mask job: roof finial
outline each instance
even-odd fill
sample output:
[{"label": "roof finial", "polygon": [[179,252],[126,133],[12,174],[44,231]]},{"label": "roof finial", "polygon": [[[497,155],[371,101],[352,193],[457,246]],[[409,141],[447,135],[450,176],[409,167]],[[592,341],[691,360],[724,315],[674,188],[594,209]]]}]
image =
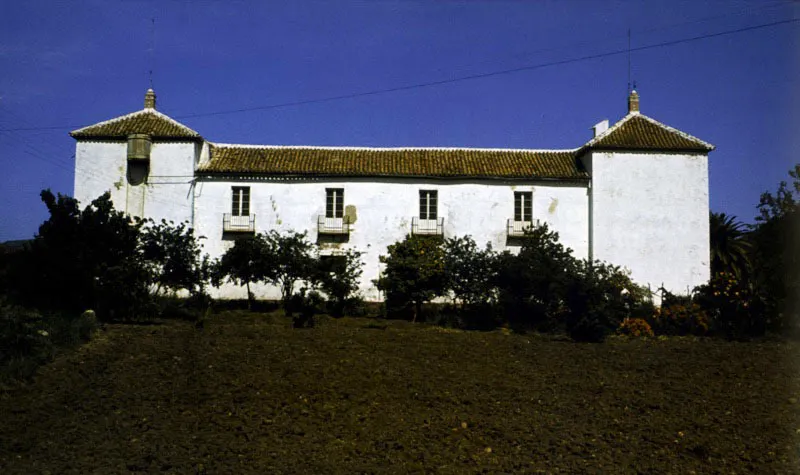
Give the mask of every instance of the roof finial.
[{"label": "roof finial", "polygon": [[634,88],[631,92],[628,98],[628,114],[638,114],[640,110],[639,103],[639,96],[636,90],[634,84]]},{"label": "roof finial", "polygon": [[156,96],[152,88],[149,88],[146,93],[145,97],[144,106],[147,109],[155,109],[156,107]]}]

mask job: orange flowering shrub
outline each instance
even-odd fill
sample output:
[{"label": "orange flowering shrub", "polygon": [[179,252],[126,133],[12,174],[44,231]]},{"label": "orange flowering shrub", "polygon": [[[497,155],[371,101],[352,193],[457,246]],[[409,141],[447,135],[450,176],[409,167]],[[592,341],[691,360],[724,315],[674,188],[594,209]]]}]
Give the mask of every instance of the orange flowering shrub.
[{"label": "orange flowering shrub", "polygon": [[706,311],[696,303],[676,301],[677,302],[665,302],[661,308],[657,308],[652,318],[653,326],[658,334],[663,335],[689,335],[702,336],[709,332],[709,317]]},{"label": "orange flowering shrub", "polygon": [[654,333],[650,325],[644,319],[636,318],[625,318],[618,328],[617,333],[636,337],[645,336],[654,336]]},{"label": "orange flowering shrub", "polygon": [[697,288],[695,300],[707,311],[715,333],[732,337],[763,334],[767,326],[771,323],[765,316],[763,300],[751,285],[739,279],[730,272],[719,272],[713,276],[707,284]]}]

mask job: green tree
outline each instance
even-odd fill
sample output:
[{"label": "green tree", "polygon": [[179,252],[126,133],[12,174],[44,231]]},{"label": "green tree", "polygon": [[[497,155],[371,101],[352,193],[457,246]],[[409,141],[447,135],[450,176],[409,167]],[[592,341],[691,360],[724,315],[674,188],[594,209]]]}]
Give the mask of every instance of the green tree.
[{"label": "green tree", "polygon": [[187,289],[192,295],[204,292],[205,286],[209,278],[209,266],[207,258],[201,256],[201,249],[198,239],[194,234],[194,230],[185,223],[176,224],[163,220],[159,223],[147,218],[142,229],[142,256],[151,268],[156,287],[155,293],[157,296],[162,288],[174,290]]},{"label": "green tree", "polygon": [[762,193],[758,207],[759,214],[755,219],[759,222],[767,222],[771,220],[783,218],[787,216],[792,216],[797,212],[800,205],[794,194],[800,195],[800,164],[796,164],[793,169],[789,171],[790,178],[792,178],[792,183],[791,188],[786,181],[781,181],[775,194],[768,192]]},{"label": "green tree", "polygon": [[750,254],[752,250],[752,245],[744,228],[744,224],[737,221],[735,217],[720,213],[710,212],[710,236],[711,270],[712,276],[722,272],[729,272],[740,278],[745,276],[750,266]]},{"label": "green tree", "polygon": [[280,287],[284,309],[287,315],[291,315],[292,311],[290,303],[294,290],[295,283],[299,281],[305,281],[313,286],[318,275],[316,260],[313,254],[315,247],[307,238],[307,233],[301,233],[290,231],[284,234],[272,230],[264,235],[263,279],[268,282]]},{"label": "green tree", "polygon": [[550,327],[554,324],[559,324],[559,317],[564,310],[567,286],[575,274],[578,261],[572,256],[572,250],[560,243],[558,233],[550,230],[546,223],[529,231],[518,255],[514,255],[507,251],[500,254],[497,259],[496,283],[499,293],[499,299],[511,324],[515,326],[539,326]]},{"label": "green tree", "polygon": [[76,199],[44,190],[41,196],[51,215],[42,225],[22,260],[26,266],[17,270],[19,294],[27,305],[40,309],[80,312],[88,308],[95,309],[99,317],[105,319],[132,318],[142,317],[152,309],[148,288],[153,279],[141,254],[140,239],[141,224],[113,208],[109,193],[103,194],[81,211]]},{"label": "green tree", "polygon": [[489,242],[483,250],[479,248],[471,236],[447,239],[444,243],[444,264],[446,276],[446,287],[461,305],[462,309],[475,308],[491,302],[495,297],[495,255]]},{"label": "green tree", "polygon": [[384,273],[376,282],[378,289],[386,293],[386,300],[387,310],[392,311],[402,310],[408,306],[412,305],[412,323],[420,316],[423,304],[444,293],[446,282],[446,277],[444,265],[444,255],[440,240],[435,238],[422,236],[408,236],[403,240],[388,246],[388,254],[380,257],[380,262],[386,265]]},{"label": "green tree", "polygon": [[248,310],[252,310],[254,296],[250,289],[250,284],[265,280],[266,274],[266,243],[263,235],[258,234],[254,236],[236,240],[233,247],[227,250],[215,264],[215,274],[214,284],[218,287],[224,278],[237,285],[245,285],[248,297]]},{"label": "green tree", "polygon": [[645,290],[632,282],[628,274],[620,267],[599,261],[582,260],[577,263],[568,279],[566,287],[565,302],[568,309],[565,320],[566,329],[573,340],[588,342],[602,342],[608,334],[614,331],[631,312],[634,306],[641,304],[645,297]]},{"label": "green tree", "polygon": [[775,193],[766,192],[761,195],[756,222],[751,234],[754,248],[753,257],[753,278],[757,294],[764,303],[769,325],[773,330],[796,330],[796,326],[800,319],[800,303],[797,298],[800,294],[800,163],[788,172],[792,180],[791,186],[783,180]]},{"label": "green tree", "polygon": [[323,259],[319,259],[319,275],[318,279],[320,288],[328,297],[328,305],[333,316],[340,317],[344,315],[346,310],[359,300],[357,294],[360,278],[363,272],[364,263],[361,257],[363,253],[349,248],[343,255]]}]

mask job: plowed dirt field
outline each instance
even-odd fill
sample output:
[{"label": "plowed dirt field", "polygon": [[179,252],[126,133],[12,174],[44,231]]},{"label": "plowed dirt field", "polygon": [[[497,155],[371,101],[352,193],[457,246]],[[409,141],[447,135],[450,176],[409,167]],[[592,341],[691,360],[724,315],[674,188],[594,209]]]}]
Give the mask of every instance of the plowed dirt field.
[{"label": "plowed dirt field", "polygon": [[559,338],[491,332],[463,332],[407,322],[366,319],[322,319],[316,329],[294,330],[283,316],[226,312],[214,316],[201,331],[189,323],[173,321],[155,325],[108,325],[92,342],[42,368],[33,382],[0,392],[0,474],[93,473],[585,473],[798,473],[800,433],[797,343],[770,341],[741,343],[699,339],[639,340],[612,339],[603,344],[578,344]]}]

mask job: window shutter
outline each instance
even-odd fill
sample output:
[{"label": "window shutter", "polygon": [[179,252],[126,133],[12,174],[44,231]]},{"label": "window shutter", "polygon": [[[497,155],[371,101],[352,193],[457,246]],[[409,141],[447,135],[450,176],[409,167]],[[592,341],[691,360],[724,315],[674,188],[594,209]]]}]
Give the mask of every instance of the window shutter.
[{"label": "window shutter", "polygon": [[244,187],[240,190],[242,191],[241,210],[241,216],[250,216],[250,207],[249,209],[250,201],[250,187]]},{"label": "window shutter", "polygon": [[234,216],[239,216],[239,205],[238,207],[239,199],[239,191],[236,187],[232,187],[232,194],[231,215]]},{"label": "window shutter", "polygon": [[528,222],[532,221],[532,192],[514,192],[514,220],[518,222]]},{"label": "window shutter", "polygon": [[334,218],[334,194],[332,189],[326,189],[326,210],[325,214],[326,218]]}]

